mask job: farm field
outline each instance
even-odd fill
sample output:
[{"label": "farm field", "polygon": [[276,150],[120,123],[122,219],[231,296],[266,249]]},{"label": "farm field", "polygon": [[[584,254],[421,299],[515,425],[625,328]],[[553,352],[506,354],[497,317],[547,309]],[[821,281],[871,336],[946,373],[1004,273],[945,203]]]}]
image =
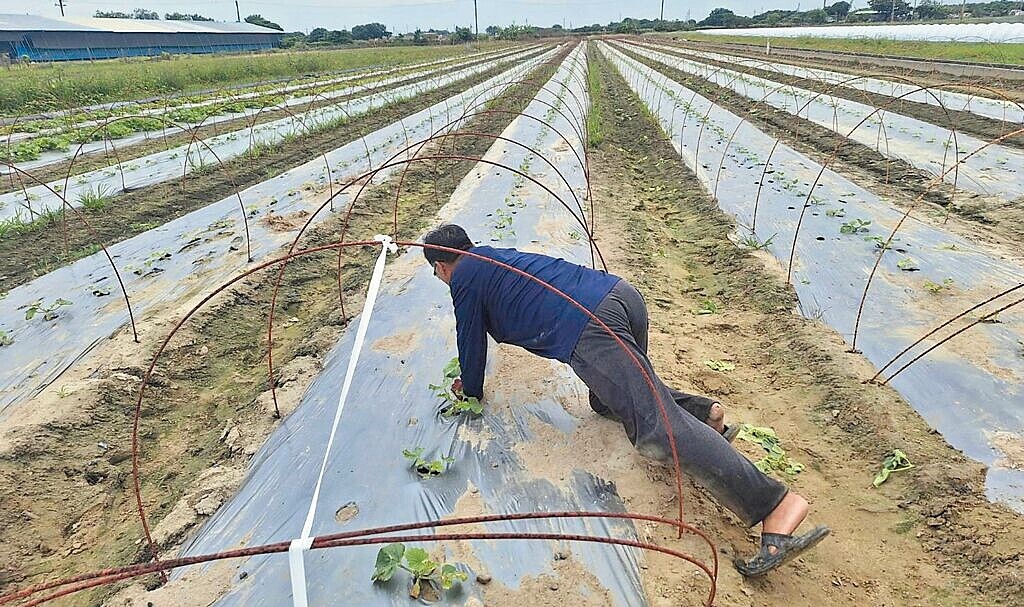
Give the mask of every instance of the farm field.
[{"label": "farm field", "polygon": [[[922,59],[963,61],[985,64],[1024,65],[1024,42],[1016,41],[997,43],[972,39],[962,41],[924,40],[896,40],[883,36],[873,37],[869,27],[861,36],[834,37],[792,36],[785,31],[773,32],[770,43],[777,48],[787,48],[869,54]],[[709,43],[730,43],[759,46],[763,48],[767,41],[766,35],[707,34],[699,32],[687,32],[658,35]]]},{"label": "farm field", "polygon": [[[0,199],[0,603],[15,605],[289,605],[300,579],[311,604],[412,605],[411,576],[402,569],[389,581],[371,582],[382,545],[401,535],[439,564],[424,588],[445,604],[480,605],[1015,605],[1024,589],[1024,254],[1024,92],[1005,82],[917,85],[911,76],[792,61],[769,63],[743,53],[646,36],[564,40],[394,55],[294,56],[318,77],[263,83],[300,74],[272,61],[245,73],[229,58],[195,82],[219,89],[172,106],[146,102],[111,110],[69,108],[60,123],[8,124],[8,147],[127,120],[202,111],[170,130],[151,123],[21,159],[8,156]],[[651,360],[668,384],[722,401],[730,421],[774,432],[776,452],[747,431],[735,446],[814,504],[810,520],[834,531],[819,547],[763,579],[744,579],[730,563],[755,552],[757,537],[678,470],[640,457],[617,424],[592,412],[585,387],[565,365],[492,343],[482,409],[455,407],[448,361],[457,354],[450,295],[423,259],[420,238],[443,221],[461,224],[481,244],[545,253],[624,276],[639,288],[650,308]],[[872,484],[885,460],[898,452],[913,463]],[[98,72],[112,82],[142,68],[129,64]],[[311,538],[297,579],[293,539]],[[130,95],[178,92],[186,85],[163,83]],[[677,518],[701,532],[676,534]],[[128,101],[97,92],[90,102]],[[416,541],[428,533],[465,535]]]},{"label": "farm field", "polygon": [[303,78],[309,75],[360,69],[370,66],[381,68],[462,55],[476,50],[461,46],[378,48],[273,53],[229,56],[176,56],[171,59],[104,60],[85,63],[36,64],[0,72],[0,116],[15,116],[54,111],[59,113],[85,105],[119,103],[163,95],[194,94],[198,91],[241,85],[253,85],[270,80]]}]

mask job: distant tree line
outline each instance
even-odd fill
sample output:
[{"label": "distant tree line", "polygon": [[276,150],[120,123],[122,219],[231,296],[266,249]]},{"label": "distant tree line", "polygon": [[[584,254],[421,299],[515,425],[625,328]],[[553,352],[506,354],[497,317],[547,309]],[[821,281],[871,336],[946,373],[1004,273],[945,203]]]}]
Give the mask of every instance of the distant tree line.
[{"label": "distant tree line", "polygon": [[[145,9],[137,8],[130,13],[118,11],[106,11],[96,10],[93,17],[100,18],[130,19],[145,20],[160,20],[160,15],[156,12]],[[186,21],[213,22],[215,19],[198,14],[189,14],[174,12],[164,14],[164,20],[175,21]],[[244,18],[245,22],[277,30],[284,31],[280,25],[262,17],[259,13]]]},{"label": "distant tree line", "polygon": [[349,30],[330,30],[321,27],[314,29],[307,34],[300,32],[289,33],[282,40],[282,47],[287,48],[311,46],[328,46],[350,44],[356,41],[364,41],[390,38],[392,35],[382,23],[372,23],[354,26]]}]

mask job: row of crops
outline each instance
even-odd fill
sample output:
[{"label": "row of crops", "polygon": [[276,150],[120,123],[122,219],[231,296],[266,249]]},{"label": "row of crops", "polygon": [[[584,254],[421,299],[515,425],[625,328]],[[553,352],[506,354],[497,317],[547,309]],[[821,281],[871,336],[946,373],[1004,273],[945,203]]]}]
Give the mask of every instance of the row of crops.
[{"label": "row of crops", "polygon": [[[0,408],[8,408],[44,387],[98,343],[129,321],[129,312],[119,286],[120,279],[135,314],[142,317],[149,308],[186,299],[204,291],[210,283],[239,271],[251,259],[258,259],[276,250],[292,236],[261,219],[272,215],[287,216],[312,209],[336,186],[380,165],[395,154],[468,110],[479,110],[479,104],[499,91],[491,85],[519,76],[554,53],[550,50],[524,61],[514,61],[505,73],[451,98],[344,145],[324,155],[161,226],[109,247],[109,256],[102,250],[8,292],[0,316],[0,327],[9,343],[0,350],[5,362],[0,373]],[[439,75],[436,80],[391,91],[395,95],[414,95],[432,85],[464,79],[484,68],[478,66]],[[25,318],[25,311],[37,303],[45,309],[59,301],[72,302],[51,311],[55,318]],[[174,159],[168,158],[168,171],[149,170],[153,180],[172,177]],[[386,102],[381,95],[350,102],[365,107]],[[48,190],[55,209],[66,200],[64,194]],[[341,208],[356,192],[349,191],[339,196],[334,207]],[[36,345],[44,341],[52,341],[56,347],[42,352]],[[230,142],[244,150],[248,142]],[[84,189],[97,186],[88,182],[77,185]]]},{"label": "row of crops", "polygon": [[[387,70],[371,71],[354,75],[298,85],[290,85],[264,92],[216,98],[198,102],[156,107],[125,105],[97,119],[90,113],[83,116],[72,114],[62,119],[62,125],[30,133],[18,133],[19,129],[34,128],[38,123],[13,123],[5,128],[9,133],[0,152],[0,158],[14,163],[17,168],[31,170],[97,151],[113,150],[181,132],[189,132],[227,122],[248,122],[250,127],[268,119],[263,116],[277,112],[299,112],[330,103],[333,99],[437,72],[466,63],[467,59],[454,60],[439,60]],[[497,51],[469,57],[484,60],[508,53]]]},{"label": "row of crops", "polygon": [[[600,45],[649,108],[686,163],[741,226],[738,238],[745,246],[766,251],[778,259],[800,298],[801,313],[831,325],[888,376],[962,326],[971,324],[969,338],[953,342],[902,371],[891,382],[923,416],[953,444],[975,459],[993,465],[1002,455],[989,442],[993,432],[1019,430],[1024,422],[1019,384],[1024,372],[1019,336],[1024,326],[1024,310],[1007,306],[1024,275],[1020,260],[1002,256],[934,222],[908,215],[910,210],[757,128],[756,106],[741,116],[694,91],[698,81],[713,82],[828,127],[869,114],[874,109],[836,96],[826,100],[817,114],[808,111],[814,95],[689,60],[627,41]],[[901,146],[909,161],[920,162],[946,179],[957,169],[976,178],[959,182],[962,188],[985,186],[986,192],[1013,200],[1021,196],[1020,162],[1001,164],[1003,158],[1018,158],[1021,152],[960,136],[960,148],[937,167],[931,165],[940,153],[921,132],[941,137],[950,131],[887,111],[884,116],[890,151]],[[988,474],[989,495],[1019,505],[1021,472],[995,465]],[[694,75],[694,82],[678,82],[636,59],[644,56]],[[943,325],[962,309],[971,311],[959,322]],[[872,145],[878,128],[869,129]],[[952,157],[962,159],[954,168]]]},{"label": "row of crops", "polygon": [[[453,583],[483,574],[509,589],[569,558],[584,568],[610,603],[632,605],[646,602],[638,531],[629,519],[572,517],[578,511],[626,513],[621,497],[581,461],[559,479],[531,467],[526,451],[541,425],[569,441],[578,424],[568,405],[585,401],[586,388],[563,366],[542,361],[527,368],[512,351],[492,348],[490,368],[515,369],[512,380],[495,384],[483,409],[458,400],[451,391],[455,334],[449,296],[413,245],[395,253],[372,241],[379,233],[396,235],[401,195],[411,165],[443,162],[455,136],[486,138],[489,147],[458,185],[430,223],[457,222],[478,242],[545,253],[599,268],[603,262],[595,244],[587,143],[592,89],[586,50],[592,44],[623,76],[688,166],[737,224],[736,243],[775,256],[800,298],[800,313],[829,324],[865,355],[950,442],[984,463],[996,460],[987,431],[1020,428],[1023,312],[997,297],[1023,287],[1020,260],[1000,256],[858,178],[759,127],[758,113],[769,108],[808,121],[932,174],[934,182],[998,199],[1021,196],[1020,150],[958,134],[953,124],[936,124],[901,113],[717,65],[751,66],[748,60],[625,39],[556,47],[537,45],[337,79],[313,92],[300,83],[271,94],[274,107],[295,107],[289,115],[259,122],[251,111],[246,127],[94,170],[47,183],[32,182],[30,165],[8,163],[8,191],[0,196],[0,217],[9,227],[60,214],[59,222],[76,221],[76,209],[137,189],[219,170],[232,157],[260,163],[259,151],[370,115],[370,111],[465,83],[458,93],[346,141],[320,155],[0,294],[0,418],[25,406],[65,374],[87,370],[92,354],[135,336],[142,341],[145,360],[198,311],[263,264],[283,277],[289,267],[273,260],[285,251],[302,250],[307,229],[346,216],[341,243],[379,252],[384,281],[323,360],[323,368],[255,455],[238,492],[221,506],[181,551],[187,558],[263,546],[238,561],[238,573],[218,593],[217,605],[288,605],[302,586],[314,605],[341,595],[352,605],[402,605],[427,590],[455,603],[481,599],[483,588]],[[426,527],[461,510],[468,495],[496,519],[474,524],[482,533],[531,533],[544,540],[499,542],[487,537],[424,545],[425,553],[367,542],[338,551],[308,541],[352,529],[414,521]],[[933,95],[900,81],[859,80],[866,92],[947,106],[1013,125],[1015,104],[953,91]],[[349,232],[347,216],[362,211],[364,186],[394,184],[395,224]],[[473,132],[467,122],[497,110],[495,103],[524,82],[537,86],[535,95],[496,138]],[[1010,503],[1020,498],[1021,472],[993,466],[988,491]],[[755,67],[834,86],[851,84],[841,73],[759,64]],[[915,364],[905,364],[969,321],[971,344],[953,341]],[[705,92],[711,84],[753,101],[744,114]],[[971,305],[970,316],[918,344],[916,340]],[[568,535],[621,539],[630,545],[556,541]],[[272,333],[287,325],[270,308],[267,351],[274,353]],[[147,462],[133,451],[135,487],[147,474]],[[696,559],[692,573],[710,578],[713,596],[716,572]],[[158,497],[139,493],[141,516]],[[143,453],[155,436],[133,434]],[[136,429],[145,398],[146,374],[135,414]],[[150,559],[158,550],[145,526]],[[522,390],[526,382],[543,382],[543,390]],[[162,312],[172,321],[152,322]]]},{"label": "row of crops", "polygon": [[[556,68],[522,112],[508,117],[508,125],[438,213],[466,227],[479,241],[548,253],[590,265],[600,263],[591,235],[586,133],[589,105],[584,47],[522,51],[508,58],[509,69],[454,96],[240,193],[246,212],[241,218],[233,196],[111,247],[109,255],[90,256],[11,291],[1,324],[15,327],[0,354],[5,357],[3,407],[17,407],[71,367],[87,359],[89,350],[126,326],[127,308],[116,297],[110,259],[116,260],[136,318],[145,323],[149,312],[176,302],[193,301],[254,263],[266,259],[302,233],[262,219],[296,216],[313,226],[340,210],[359,206],[357,184],[373,170],[372,182],[392,179],[405,165],[444,149],[421,144],[432,136],[459,133],[467,121],[516,84],[530,81],[536,69],[562,52]],[[524,404],[521,394],[496,392],[482,416],[439,411],[436,390],[430,387],[454,351],[452,320],[444,304],[448,296],[422,261],[422,252],[414,248],[391,260],[364,339],[360,331],[347,331],[328,356],[323,369],[294,411],[266,442],[238,495],[225,504],[184,550],[187,556],[298,537],[307,507],[313,535],[337,530],[340,510],[357,509],[361,525],[435,519],[453,510],[469,483],[490,512],[623,511],[622,501],[597,477],[582,473],[567,485],[529,472],[516,447],[535,438],[531,425],[541,420],[569,433],[573,422],[562,406],[583,389],[563,365],[548,365],[556,391]],[[379,584],[353,584],[353,578],[365,579],[378,547],[368,546],[348,551],[321,551],[308,559],[301,581],[315,604],[343,588],[348,599],[363,605],[388,605],[408,601],[408,580]],[[433,582],[432,569],[413,579],[416,594],[422,583],[445,591],[449,581],[486,571],[509,588],[567,554],[548,542],[469,541],[473,564],[449,558],[442,576]],[[568,549],[622,605],[644,600],[637,550],[583,542]],[[244,562],[246,574],[222,595],[219,604],[288,604],[298,582],[283,555],[264,555]],[[593,534],[637,540],[630,521],[545,517],[513,526],[518,533]],[[355,375],[343,424],[325,424],[344,405],[349,386],[337,381],[357,355],[356,340],[367,342],[359,367],[374,371]],[[435,327],[398,352],[381,345],[396,335],[419,331],[425,321]],[[504,437],[482,447],[467,432]],[[480,526],[496,533],[512,528],[510,521]],[[467,74],[448,71],[444,76],[456,82],[477,68],[466,68]],[[369,233],[342,235],[351,242],[372,238]],[[458,601],[472,591],[465,586],[450,596]],[[243,253],[243,233],[251,245],[251,261]],[[36,345],[44,340],[54,345],[42,353]],[[506,365],[506,353],[498,353],[493,362]],[[525,564],[515,569],[501,566],[511,561]],[[365,462],[353,470],[348,462]]]},{"label": "row of crops", "polygon": [[220,164],[242,155],[254,155],[281,142],[310,134],[358,117],[375,109],[417,96],[490,69],[498,62],[513,61],[534,50],[499,54],[466,67],[454,65],[385,78],[371,84],[349,86],[321,95],[324,101],[343,96],[351,99],[335,103],[329,103],[267,122],[254,123],[222,135],[196,140],[164,150],[47,183],[34,184],[30,174],[19,173],[10,181],[21,187],[0,196],[0,221],[23,223],[37,221],[41,216],[60,211],[69,205],[79,206],[90,201],[184,176],[193,171],[211,170]]}]

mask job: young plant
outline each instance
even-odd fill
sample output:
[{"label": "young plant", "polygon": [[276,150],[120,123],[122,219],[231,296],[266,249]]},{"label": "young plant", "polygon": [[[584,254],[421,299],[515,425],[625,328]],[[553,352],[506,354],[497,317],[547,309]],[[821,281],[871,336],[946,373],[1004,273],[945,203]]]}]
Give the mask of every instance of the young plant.
[{"label": "young plant", "polygon": [[78,201],[81,206],[91,211],[100,211],[106,208],[114,199],[111,188],[104,185],[96,185],[95,187],[91,187],[79,194]]},{"label": "young plant", "polygon": [[776,234],[774,234],[761,243],[755,234],[748,234],[741,241],[742,246],[756,251],[765,249],[771,245]]},{"label": "young plant", "polygon": [[863,220],[859,218],[843,223],[840,229],[840,234],[851,234],[864,233],[868,232],[871,224],[871,220]]},{"label": "young plant", "polygon": [[947,278],[942,281],[941,285],[930,280],[925,280],[923,287],[931,293],[935,295],[939,294],[944,291],[951,289],[954,283],[953,278]]},{"label": "young plant", "polygon": [[379,550],[371,579],[374,583],[390,581],[399,568],[413,576],[408,595],[414,599],[420,599],[426,602],[436,602],[440,600],[444,591],[450,590],[456,581],[465,582],[468,578],[468,574],[458,569],[455,565],[431,560],[428,553],[422,548],[407,548],[401,543],[387,544]]},{"label": "young plant", "polygon": [[58,310],[62,307],[72,305],[73,302],[59,297],[56,301],[49,305],[44,305],[44,299],[40,299],[27,306],[25,317],[26,321],[32,320],[37,314],[42,313],[42,317],[44,321],[52,321],[59,317]]},{"label": "young plant", "polygon": [[454,389],[454,382],[462,375],[458,357],[450,359],[443,370],[444,376],[440,384],[429,384],[428,388],[433,391],[436,396],[445,400],[441,411],[443,415],[451,417],[467,412],[479,415],[483,413],[483,406],[477,397],[468,397]]},{"label": "young plant", "polygon": [[897,266],[900,270],[904,271],[909,272],[919,271],[919,268],[914,260],[908,257],[902,259],[897,262]]},{"label": "young plant", "polygon": [[6,331],[0,329],[0,347],[8,346],[14,343],[14,338],[9,335]]},{"label": "young plant", "polygon": [[438,459],[428,460],[423,457],[424,448],[418,447],[414,449],[403,449],[403,456],[409,460],[416,471],[422,478],[427,478],[439,476],[448,470],[455,460],[451,457],[445,456]]},{"label": "young plant", "polygon": [[708,315],[717,314],[719,311],[719,307],[717,303],[710,299],[706,299],[701,303],[699,307],[692,311],[693,314],[698,315]]},{"label": "young plant", "polygon": [[789,458],[781,445],[781,441],[773,429],[769,427],[757,427],[747,424],[743,424],[736,438],[740,440],[744,440],[761,446],[767,454],[754,465],[764,473],[769,474],[772,470],[779,471],[791,476],[799,473],[804,469],[804,465]]},{"label": "young plant", "polygon": [[878,487],[888,479],[891,473],[895,472],[904,471],[915,467],[910,461],[906,454],[899,449],[895,449],[884,458],[880,471],[873,480],[873,486]]}]

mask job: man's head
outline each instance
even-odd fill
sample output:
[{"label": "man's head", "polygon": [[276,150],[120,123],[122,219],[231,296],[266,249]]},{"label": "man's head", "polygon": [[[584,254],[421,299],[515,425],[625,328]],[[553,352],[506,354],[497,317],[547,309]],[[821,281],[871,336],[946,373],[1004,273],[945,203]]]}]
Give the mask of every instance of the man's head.
[{"label": "man's head", "polygon": [[[454,224],[444,224],[424,235],[424,244],[441,246],[461,250],[467,250],[474,246],[463,228]],[[451,276],[455,266],[461,258],[461,254],[425,247],[424,252],[425,258],[433,268],[435,276],[447,284],[450,284]]]}]

